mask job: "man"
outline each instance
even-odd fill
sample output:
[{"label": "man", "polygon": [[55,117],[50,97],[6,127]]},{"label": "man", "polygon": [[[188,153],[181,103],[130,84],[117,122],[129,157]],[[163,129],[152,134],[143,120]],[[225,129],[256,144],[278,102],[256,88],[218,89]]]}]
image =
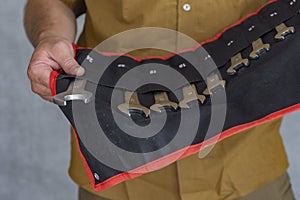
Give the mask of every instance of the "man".
[{"label": "man", "polygon": [[[172,29],[186,34],[199,42],[211,38],[225,27],[229,26],[248,14],[256,10],[267,2],[267,0],[251,0],[247,1],[223,0],[191,0],[187,2],[175,0],[154,0],[150,1],[138,0],[112,0],[108,1],[94,0],[28,0],[25,16],[25,27],[29,38],[35,48],[28,70],[28,75],[31,81],[33,91],[46,100],[53,101],[49,88],[49,77],[52,70],[62,69],[67,73],[74,75],[83,75],[84,71],[73,58],[72,42],[74,41],[76,33],[76,17],[86,12],[86,19],[84,29],[79,40],[79,45],[83,46],[94,47],[109,37],[126,30],[142,27],[160,27]],[[281,138],[278,131],[282,120],[279,119],[240,133],[217,144],[207,157],[200,159],[195,154],[174,163],[162,169],[122,183],[105,191],[97,193],[91,188],[72,135],[72,150],[71,165],[69,170],[71,178],[80,186],[79,199],[125,199],[134,200],[141,199],[145,200],[152,199],[175,199],[191,200],[207,199],[211,200],[218,199],[294,199],[286,170],[288,164]]]}]

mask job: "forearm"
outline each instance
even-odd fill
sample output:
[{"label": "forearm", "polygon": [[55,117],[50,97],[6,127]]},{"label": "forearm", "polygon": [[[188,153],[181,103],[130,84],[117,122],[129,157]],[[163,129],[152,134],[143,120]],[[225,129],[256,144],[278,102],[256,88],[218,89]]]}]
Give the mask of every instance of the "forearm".
[{"label": "forearm", "polygon": [[25,28],[26,32],[29,39],[35,48],[39,43],[39,42],[45,39],[52,37],[62,37],[71,42],[75,41],[76,31],[76,19],[74,14],[71,9],[64,4],[64,3],[59,0],[28,0],[27,4],[25,8],[25,20],[24,18]]}]

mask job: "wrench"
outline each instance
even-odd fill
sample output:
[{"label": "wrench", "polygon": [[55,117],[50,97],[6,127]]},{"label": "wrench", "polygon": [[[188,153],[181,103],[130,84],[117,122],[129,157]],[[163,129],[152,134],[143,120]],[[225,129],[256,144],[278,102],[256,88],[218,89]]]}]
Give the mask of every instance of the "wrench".
[{"label": "wrench", "polygon": [[154,94],[155,102],[156,103],[149,108],[152,110],[158,112],[162,112],[161,108],[166,107],[171,108],[175,110],[178,108],[178,104],[174,102],[172,102],[170,101],[166,92],[162,92]]},{"label": "wrench", "polygon": [[85,85],[86,87],[87,80],[78,80],[71,82],[67,90],[54,96],[53,98],[53,102],[58,105],[61,106],[66,106],[68,101],[72,101],[77,100],[83,101],[86,104],[90,102],[93,96],[94,95],[90,92],[85,90]]},{"label": "wrench", "polygon": [[125,91],[124,96],[125,94],[125,103],[119,105],[118,108],[119,110],[129,116],[131,116],[130,111],[132,111],[142,113],[147,117],[150,115],[150,110],[147,108],[141,105],[139,101],[138,96],[136,92],[133,92]]},{"label": "wrench", "polygon": [[182,108],[190,108],[188,104],[190,102],[196,100],[198,100],[203,104],[206,98],[204,95],[199,95],[196,89],[196,87],[193,83],[192,85],[184,87],[183,89],[183,93],[184,99],[180,102],[179,106]]}]

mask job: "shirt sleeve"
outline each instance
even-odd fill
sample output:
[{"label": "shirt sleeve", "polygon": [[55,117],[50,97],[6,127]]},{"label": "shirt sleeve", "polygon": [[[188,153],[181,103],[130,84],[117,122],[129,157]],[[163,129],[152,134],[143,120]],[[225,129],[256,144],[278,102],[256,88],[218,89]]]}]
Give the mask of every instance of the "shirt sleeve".
[{"label": "shirt sleeve", "polygon": [[86,6],[84,0],[60,0],[64,3],[71,9],[72,9],[76,16],[77,17],[86,12]]}]

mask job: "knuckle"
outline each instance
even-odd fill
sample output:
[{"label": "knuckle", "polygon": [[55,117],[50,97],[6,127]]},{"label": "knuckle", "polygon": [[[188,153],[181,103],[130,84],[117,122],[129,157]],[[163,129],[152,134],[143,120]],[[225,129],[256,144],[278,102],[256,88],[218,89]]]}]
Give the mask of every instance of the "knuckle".
[{"label": "knuckle", "polygon": [[33,70],[31,66],[30,65],[27,71],[27,75],[30,80],[33,81],[36,76],[36,74],[34,70]]},{"label": "knuckle", "polygon": [[34,93],[39,94],[39,90],[37,86],[34,84],[32,84],[31,87],[31,89]]},{"label": "knuckle", "polygon": [[47,51],[43,49],[38,49],[36,50],[35,50],[31,58],[28,69],[31,70],[35,66],[41,63],[43,63],[43,61],[45,61],[47,57],[45,56],[47,53]]},{"label": "knuckle", "polygon": [[27,70],[27,75],[30,80],[32,77],[32,72],[30,66],[29,66]]},{"label": "knuckle", "polygon": [[32,66],[31,64],[28,68],[27,73],[28,76],[30,80],[32,80],[37,76],[37,72],[36,71]]}]

